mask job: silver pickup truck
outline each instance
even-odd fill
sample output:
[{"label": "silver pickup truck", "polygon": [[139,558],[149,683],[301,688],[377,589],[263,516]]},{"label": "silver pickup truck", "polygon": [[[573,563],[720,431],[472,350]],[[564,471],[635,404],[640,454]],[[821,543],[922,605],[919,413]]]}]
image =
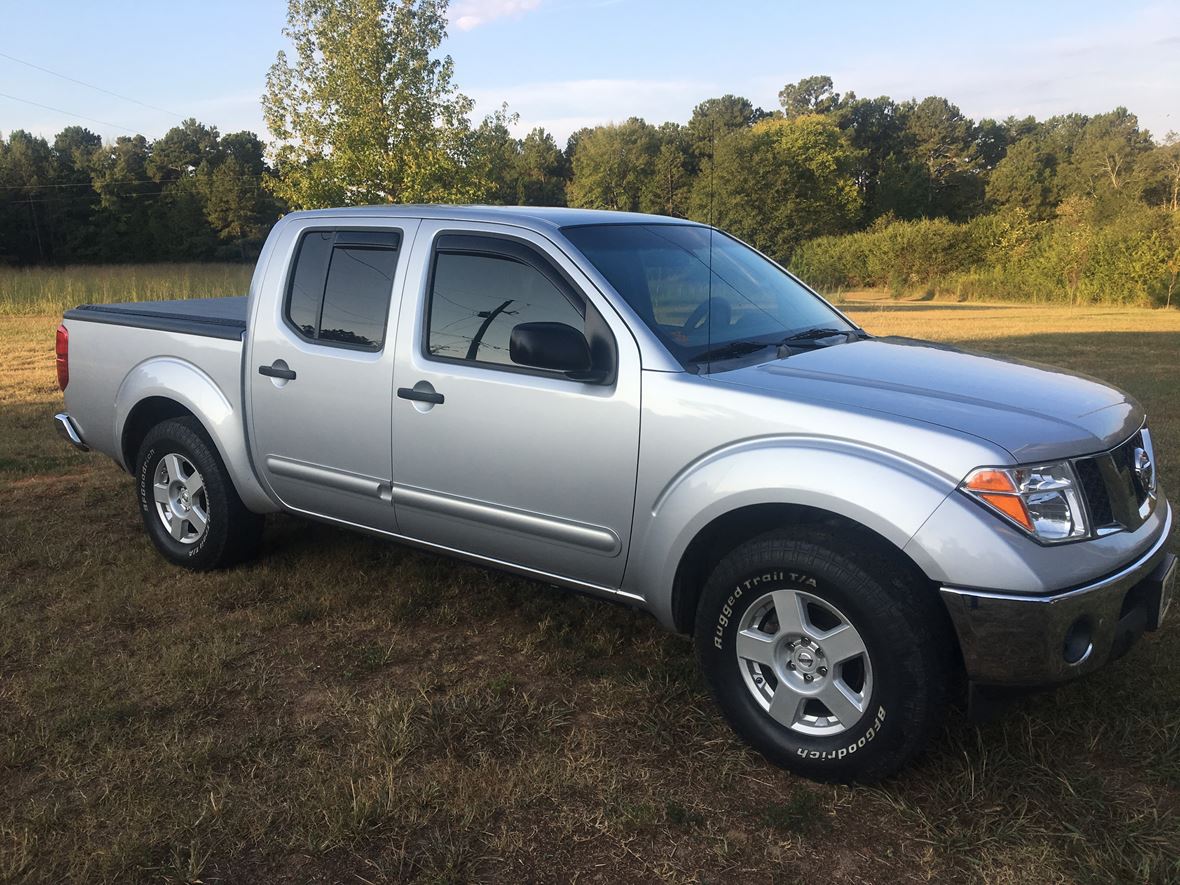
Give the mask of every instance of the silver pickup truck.
[{"label": "silver pickup truck", "polygon": [[79,307],[67,313],[57,336],[57,365],[67,409],[57,416],[58,430],[74,445],[107,453],[133,476],[145,529],[166,560],[195,570],[226,567],[255,553],[265,513],[288,510],[646,609],[669,629],[694,636],[700,666],[722,712],[742,737],[776,763],[815,779],[871,781],[893,773],[927,742],[947,703],[1009,688],[1050,685],[1099,668],[1161,622],[1175,582],[1176,559],[1166,548],[1173,515],[1158,479],[1145,412],[1124,393],[1088,378],[916,340],[872,337],[772,261],[719,230],[673,218],[561,209],[401,206],[292,213],[276,224],[259,259],[248,297]]}]

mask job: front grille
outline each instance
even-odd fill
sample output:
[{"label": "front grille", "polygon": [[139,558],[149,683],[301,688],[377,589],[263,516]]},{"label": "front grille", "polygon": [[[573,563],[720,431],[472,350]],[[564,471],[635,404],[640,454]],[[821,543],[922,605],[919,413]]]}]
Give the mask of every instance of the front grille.
[{"label": "front grille", "polygon": [[1115,524],[1109,495],[1100,469],[1094,458],[1083,458],[1074,463],[1083,494],[1088,504],[1092,523],[1096,528]]},{"label": "front grille", "polygon": [[1094,528],[1100,532],[1120,529],[1135,530],[1142,524],[1149,513],[1149,489],[1143,486],[1135,469],[1135,451],[1146,447],[1143,432],[1139,431],[1119,445],[1104,453],[1075,460],[1074,466],[1087,503]]}]

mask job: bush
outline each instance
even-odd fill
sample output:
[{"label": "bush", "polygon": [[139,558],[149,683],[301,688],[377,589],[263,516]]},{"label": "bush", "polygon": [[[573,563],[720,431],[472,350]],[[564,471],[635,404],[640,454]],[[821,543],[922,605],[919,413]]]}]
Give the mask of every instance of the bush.
[{"label": "bush", "polygon": [[878,287],[887,288],[894,297],[931,293],[960,300],[1014,300],[1042,302],[1121,304],[1144,306],[1170,304],[1180,290],[1180,215],[1159,208],[1132,207],[1110,220],[1097,224],[1091,204],[1077,198],[1063,202],[1055,219],[1037,222],[1020,210],[981,216],[960,225],[943,219],[883,222],[868,230],[844,236],[821,237],[804,243],[795,253],[790,268],[801,277],[823,289]]}]

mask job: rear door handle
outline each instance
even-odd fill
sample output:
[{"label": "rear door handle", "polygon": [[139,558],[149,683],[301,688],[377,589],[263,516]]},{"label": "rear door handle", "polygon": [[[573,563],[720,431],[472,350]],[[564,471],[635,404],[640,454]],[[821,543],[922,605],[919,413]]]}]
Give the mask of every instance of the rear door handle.
[{"label": "rear door handle", "polygon": [[403,387],[397,390],[397,397],[409,400],[425,402],[437,405],[445,402],[445,398],[443,394],[432,391],[421,390]]},{"label": "rear door handle", "polygon": [[277,361],[269,366],[264,365],[257,368],[260,375],[287,380],[294,380],[296,377],[296,372],[285,365],[284,361]]}]

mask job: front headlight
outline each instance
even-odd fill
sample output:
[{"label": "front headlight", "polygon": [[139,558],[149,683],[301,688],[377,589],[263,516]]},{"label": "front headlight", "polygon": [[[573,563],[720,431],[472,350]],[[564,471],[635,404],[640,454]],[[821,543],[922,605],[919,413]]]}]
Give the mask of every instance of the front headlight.
[{"label": "front headlight", "polygon": [[1068,461],[1027,467],[986,467],[973,470],[960,485],[960,489],[1043,543],[1053,543],[1085,538],[1088,534],[1078,480]]}]

